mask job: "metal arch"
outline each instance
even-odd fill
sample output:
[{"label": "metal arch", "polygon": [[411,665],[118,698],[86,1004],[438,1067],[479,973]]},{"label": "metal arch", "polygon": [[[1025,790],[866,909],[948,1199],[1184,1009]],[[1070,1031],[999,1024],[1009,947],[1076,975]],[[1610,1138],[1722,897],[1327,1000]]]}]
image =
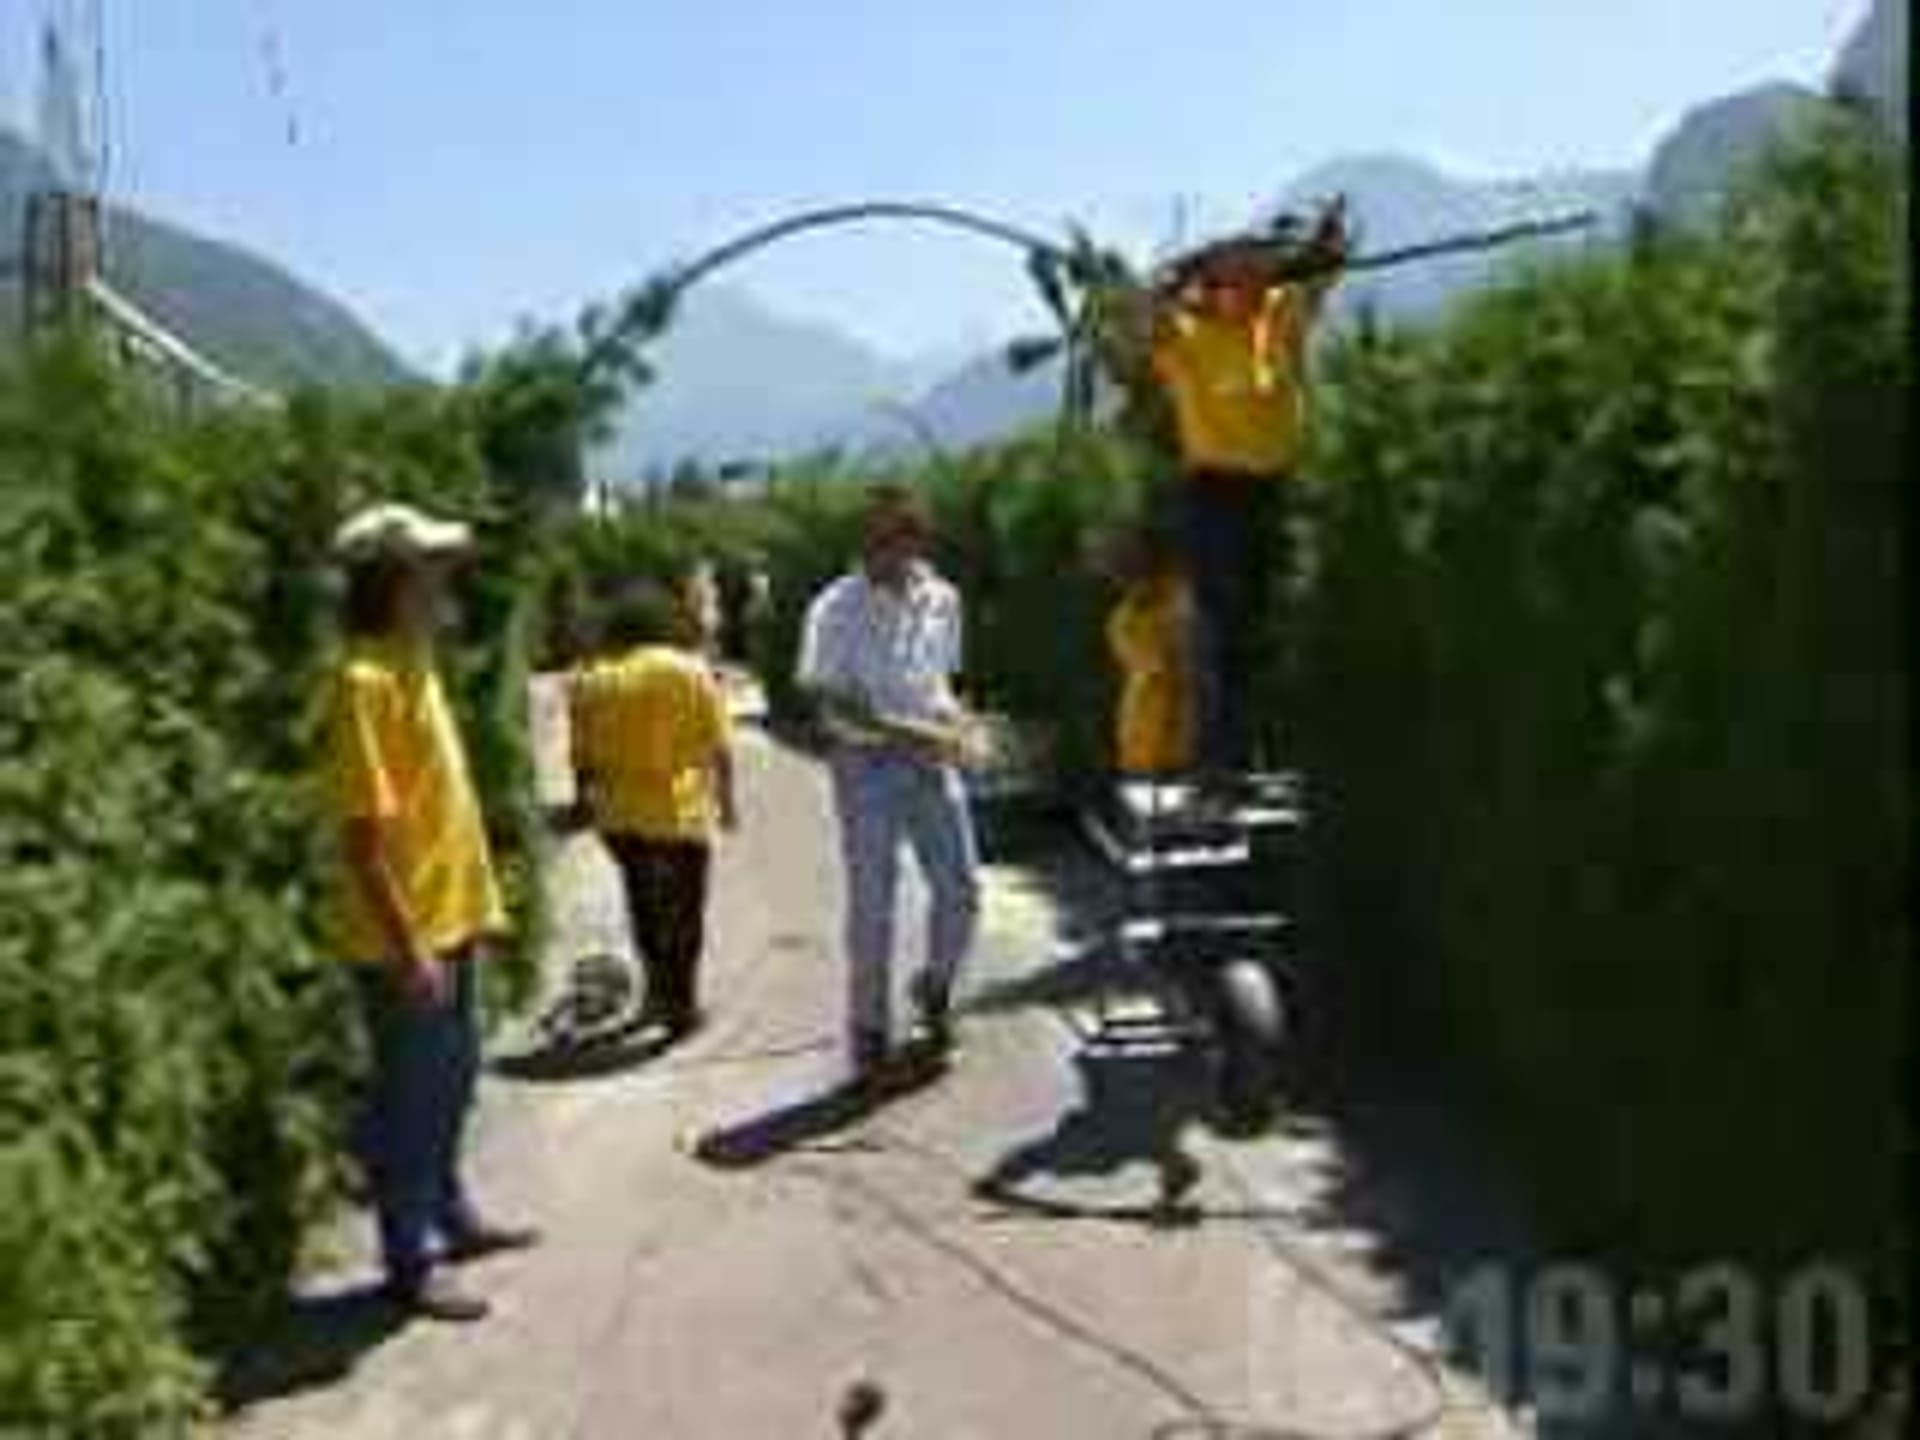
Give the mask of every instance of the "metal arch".
[{"label": "metal arch", "polygon": [[685,291],[714,272],[762,248],[807,231],[875,221],[893,221],[930,224],[958,230],[1009,245],[1029,255],[1039,254],[1061,261],[1069,255],[1066,247],[1039,234],[952,206],[914,202],[871,202],[815,208],[756,228],[706,252],[695,259],[670,271],[665,282],[674,293]]}]

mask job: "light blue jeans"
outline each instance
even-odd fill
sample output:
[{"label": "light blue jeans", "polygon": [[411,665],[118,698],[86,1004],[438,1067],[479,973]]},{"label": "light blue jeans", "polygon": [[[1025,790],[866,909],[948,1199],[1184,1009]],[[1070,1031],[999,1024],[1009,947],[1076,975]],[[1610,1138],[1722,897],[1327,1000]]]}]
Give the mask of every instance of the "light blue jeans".
[{"label": "light blue jeans", "polygon": [[977,848],[965,787],[958,771],[894,754],[843,747],[831,760],[847,887],[846,942],[849,958],[849,1040],[857,1050],[862,1036],[891,1037],[891,979],[901,850],[904,845],[912,849],[931,893],[925,983],[938,994],[947,995],[972,944],[980,911]]}]

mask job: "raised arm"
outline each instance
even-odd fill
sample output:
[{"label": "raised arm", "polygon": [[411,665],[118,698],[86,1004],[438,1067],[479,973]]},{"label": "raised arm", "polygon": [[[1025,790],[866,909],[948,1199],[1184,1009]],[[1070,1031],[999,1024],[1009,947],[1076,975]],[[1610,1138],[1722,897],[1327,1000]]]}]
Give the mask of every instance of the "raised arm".
[{"label": "raised arm", "polygon": [[1115,281],[1103,285],[1089,296],[1092,347],[1102,367],[1124,385],[1152,377],[1154,350],[1169,328],[1175,303],[1173,297],[1158,288]]},{"label": "raised arm", "polygon": [[1314,267],[1295,283],[1302,305],[1304,319],[1310,323],[1317,319],[1327,295],[1340,282],[1350,250],[1351,237],[1347,221],[1347,200],[1344,195],[1335,197],[1323,210],[1307,243],[1306,252]]}]

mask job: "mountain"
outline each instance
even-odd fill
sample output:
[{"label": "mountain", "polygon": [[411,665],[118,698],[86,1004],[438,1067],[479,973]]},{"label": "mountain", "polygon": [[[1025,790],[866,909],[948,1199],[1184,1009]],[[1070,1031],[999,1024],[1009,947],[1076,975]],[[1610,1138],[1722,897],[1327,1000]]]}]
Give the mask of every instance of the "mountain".
[{"label": "mountain", "polygon": [[1831,101],[1811,89],[1786,83],[1770,83],[1693,108],[1656,150],[1648,170],[1647,196],[1651,208],[1660,215],[1686,222],[1710,217],[1728,194],[1770,151],[1830,111]]},{"label": "mountain", "polygon": [[1056,361],[1019,375],[1010,372],[1003,353],[997,350],[978,356],[951,376],[927,390],[913,407],[942,445],[962,449],[1003,437],[1056,413],[1061,401],[1062,366]]},{"label": "mountain", "polygon": [[[113,207],[105,218],[108,276],[119,290],[210,358],[241,377],[273,389],[306,384],[345,388],[377,388],[413,378],[391,350],[347,308],[266,260],[239,247],[206,238],[127,209]],[[48,165],[21,137],[0,128],[0,257],[17,259],[28,195],[50,182]],[[4,313],[14,314],[15,298],[5,295]]]},{"label": "mountain", "polygon": [[1860,100],[1872,109],[1887,127],[1904,142],[1909,132],[1910,5],[1907,0],[1875,0],[1871,11],[1843,49],[1828,83],[1834,95]]},{"label": "mountain", "polygon": [[690,292],[681,315],[651,357],[660,377],[636,396],[614,441],[592,460],[600,477],[624,481],[688,457],[705,461],[754,460],[828,446],[877,423],[872,407],[907,392],[894,365],[868,347],[828,326],[790,319],[771,311],[747,295],[718,285]]}]

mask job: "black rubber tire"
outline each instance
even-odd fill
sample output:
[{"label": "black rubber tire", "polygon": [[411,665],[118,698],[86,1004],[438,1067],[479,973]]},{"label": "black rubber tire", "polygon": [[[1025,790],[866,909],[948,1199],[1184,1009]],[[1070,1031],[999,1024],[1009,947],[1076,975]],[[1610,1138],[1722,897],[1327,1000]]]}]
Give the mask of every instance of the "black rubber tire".
[{"label": "black rubber tire", "polygon": [[1287,1012],[1279,988],[1267,965],[1255,959],[1230,960],[1218,971],[1216,1005],[1219,1058],[1217,1093],[1222,1131],[1246,1138],[1266,1131],[1276,1116],[1287,1035]]}]

